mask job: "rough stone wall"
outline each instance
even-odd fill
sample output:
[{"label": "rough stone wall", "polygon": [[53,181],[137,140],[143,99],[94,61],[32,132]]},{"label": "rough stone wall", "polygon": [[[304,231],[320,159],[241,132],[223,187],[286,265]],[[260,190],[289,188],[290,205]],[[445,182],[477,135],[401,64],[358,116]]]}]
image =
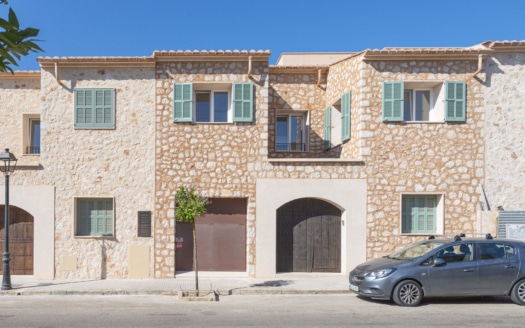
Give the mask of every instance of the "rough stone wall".
[{"label": "rough stone wall", "polygon": [[486,59],[483,70],[479,76],[484,84],[484,92],[486,119],[484,130],[486,145],[486,177],[484,187],[491,210],[495,210],[500,206],[505,210],[525,210],[525,161],[525,139],[523,135],[525,128],[525,89],[524,85],[525,77],[525,55],[521,53],[495,53]]},{"label": "rough stone wall", "polygon": [[[484,171],[484,138],[482,130],[484,116],[483,107],[483,92],[481,84],[470,76],[476,69],[476,62],[467,61],[373,61],[362,67],[360,75],[361,98],[368,100],[360,104],[361,115],[371,119],[360,121],[361,133],[368,136],[363,138],[362,147],[370,149],[369,155],[364,157],[368,182],[368,211],[367,222],[368,233],[367,240],[368,246],[367,257],[372,258],[411,242],[422,239],[423,235],[401,235],[401,194],[405,192],[424,193],[444,193],[445,200],[444,213],[444,234],[453,235],[463,232],[474,232],[480,197],[478,186],[483,183]],[[467,85],[467,123],[382,123],[382,82],[402,80],[439,81],[465,81]]]},{"label": "rough stone wall", "polygon": [[[55,212],[55,262],[57,279],[75,278],[80,279],[127,278],[129,271],[129,247],[135,245],[153,245],[153,238],[137,238],[137,211],[154,209],[154,204],[154,82],[154,68],[72,68],[59,68],[60,84],[56,81],[53,68],[42,68],[41,118],[43,123],[41,141],[45,151],[41,156],[45,184],[54,185],[56,189]],[[74,101],[73,92],[75,88],[116,88],[116,129],[74,129]],[[115,238],[103,238],[75,237],[74,226],[74,197],[114,197],[115,227]],[[64,269],[65,258],[75,258],[76,270]]]},{"label": "rough stone wall", "polygon": [[[247,270],[253,275],[255,259],[255,180],[261,170],[265,170],[263,160],[267,155],[268,99],[267,62],[252,62],[252,76],[247,77],[248,67],[246,60],[237,62],[210,61],[206,62],[161,62],[157,63],[156,102],[156,166],[155,249],[155,277],[173,277],[175,273],[175,240],[174,195],[180,186],[194,186],[198,192],[209,197],[226,197],[247,198]],[[210,82],[229,83],[251,81],[255,86],[255,123],[173,123],[173,82]]]}]

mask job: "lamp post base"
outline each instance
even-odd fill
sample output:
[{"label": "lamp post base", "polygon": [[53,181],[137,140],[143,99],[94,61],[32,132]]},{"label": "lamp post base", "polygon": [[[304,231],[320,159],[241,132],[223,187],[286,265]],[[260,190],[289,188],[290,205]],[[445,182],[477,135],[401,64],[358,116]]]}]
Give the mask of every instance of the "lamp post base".
[{"label": "lamp post base", "polygon": [[3,278],[1,290],[8,290],[12,289],[10,275],[10,269],[9,265],[10,259],[10,253],[3,252]]}]

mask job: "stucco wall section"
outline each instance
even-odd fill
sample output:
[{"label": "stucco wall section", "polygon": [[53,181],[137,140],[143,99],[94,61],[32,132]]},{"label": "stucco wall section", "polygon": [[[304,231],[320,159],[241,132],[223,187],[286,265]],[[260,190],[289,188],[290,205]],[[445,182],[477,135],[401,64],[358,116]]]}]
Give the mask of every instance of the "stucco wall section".
[{"label": "stucco wall section", "polygon": [[[42,128],[41,142],[45,150],[41,157],[45,182],[54,185],[56,189],[55,209],[55,248],[56,278],[98,279],[103,278],[128,278],[129,258],[129,246],[134,245],[153,245],[153,238],[137,238],[137,211],[153,210],[154,173],[154,68],[59,68],[60,83],[55,79],[54,68],[42,68],[42,121],[46,123]],[[106,130],[74,129],[74,101],[73,92],[75,88],[116,88],[116,128]],[[115,238],[75,238],[74,225],[74,197],[114,197],[115,225]],[[77,258],[77,270],[62,270],[63,258]]]},{"label": "stucco wall section", "polygon": [[525,162],[525,140],[524,136],[525,128],[525,55],[521,53],[496,53],[492,56],[487,58],[483,67],[483,72],[480,77],[484,83],[486,121],[484,126],[486,139],[486,181],[484,186],[488,202],[492,209],[496,210],[499,206],[506,210],[525,210]]}]

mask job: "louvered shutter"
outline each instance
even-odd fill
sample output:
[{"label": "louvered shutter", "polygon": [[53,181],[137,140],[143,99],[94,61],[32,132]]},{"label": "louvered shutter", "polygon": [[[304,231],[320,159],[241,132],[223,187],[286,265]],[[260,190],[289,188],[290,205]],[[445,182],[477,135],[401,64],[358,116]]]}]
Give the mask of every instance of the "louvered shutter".
[{"label": "louvered shutter", "polygon": [[445,82],[445,103],[446,121],[466,121],[466,82]]},{"label": "louvered shutter", "polygon": [[404,91],[404,82],[383,82],[383,97],[382,101],[383,105],[382,114],[383,121],[403,121]]},{"label": "louvered shutter", "polygon": [[152,212],[150,211],[138,211],[138,237],[151,237],[151,220]]},{"label": "louvered shutter", "polygon": [[74,93],[75,109],[75,128],[115,128],[115,89],[75,89]]},{"label": "louvered shutter", "polygon": [[331,107],[329,107],[325,109],[324,114],[324,119],[323,148],[325,150],[331,148]]},{"label": "louvered shutter", "polygon": [[351,94],[352,93],[348,92],[344,94],[343,95],[341,99],[341,141],[345,141],[350,139],[351,115]]},{"label": "louvered shutter", "polygon": [[252,83],[246,82],[241,83],[233,83],[233,122],[253,122],[253,87]]},{"label": "louvered shutter", "polygon": [[192,83],[174,83],[174,93],[173,98],[174,102],[173,119],[174,122],[192,122],[193,106],[193,88]]}]

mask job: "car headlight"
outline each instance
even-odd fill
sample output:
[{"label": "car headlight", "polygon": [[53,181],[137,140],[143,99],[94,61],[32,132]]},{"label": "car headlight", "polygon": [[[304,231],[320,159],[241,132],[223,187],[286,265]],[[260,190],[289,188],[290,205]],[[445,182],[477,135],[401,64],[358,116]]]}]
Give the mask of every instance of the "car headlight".
[{"label": "car headlight", "polygon": [[388,268],[390,269],[385,269],[377,271],[369,272],[365,274],[365,278],[376,279],[378,279],[386,277],[393,273],[395,270],[396,269]]}]

